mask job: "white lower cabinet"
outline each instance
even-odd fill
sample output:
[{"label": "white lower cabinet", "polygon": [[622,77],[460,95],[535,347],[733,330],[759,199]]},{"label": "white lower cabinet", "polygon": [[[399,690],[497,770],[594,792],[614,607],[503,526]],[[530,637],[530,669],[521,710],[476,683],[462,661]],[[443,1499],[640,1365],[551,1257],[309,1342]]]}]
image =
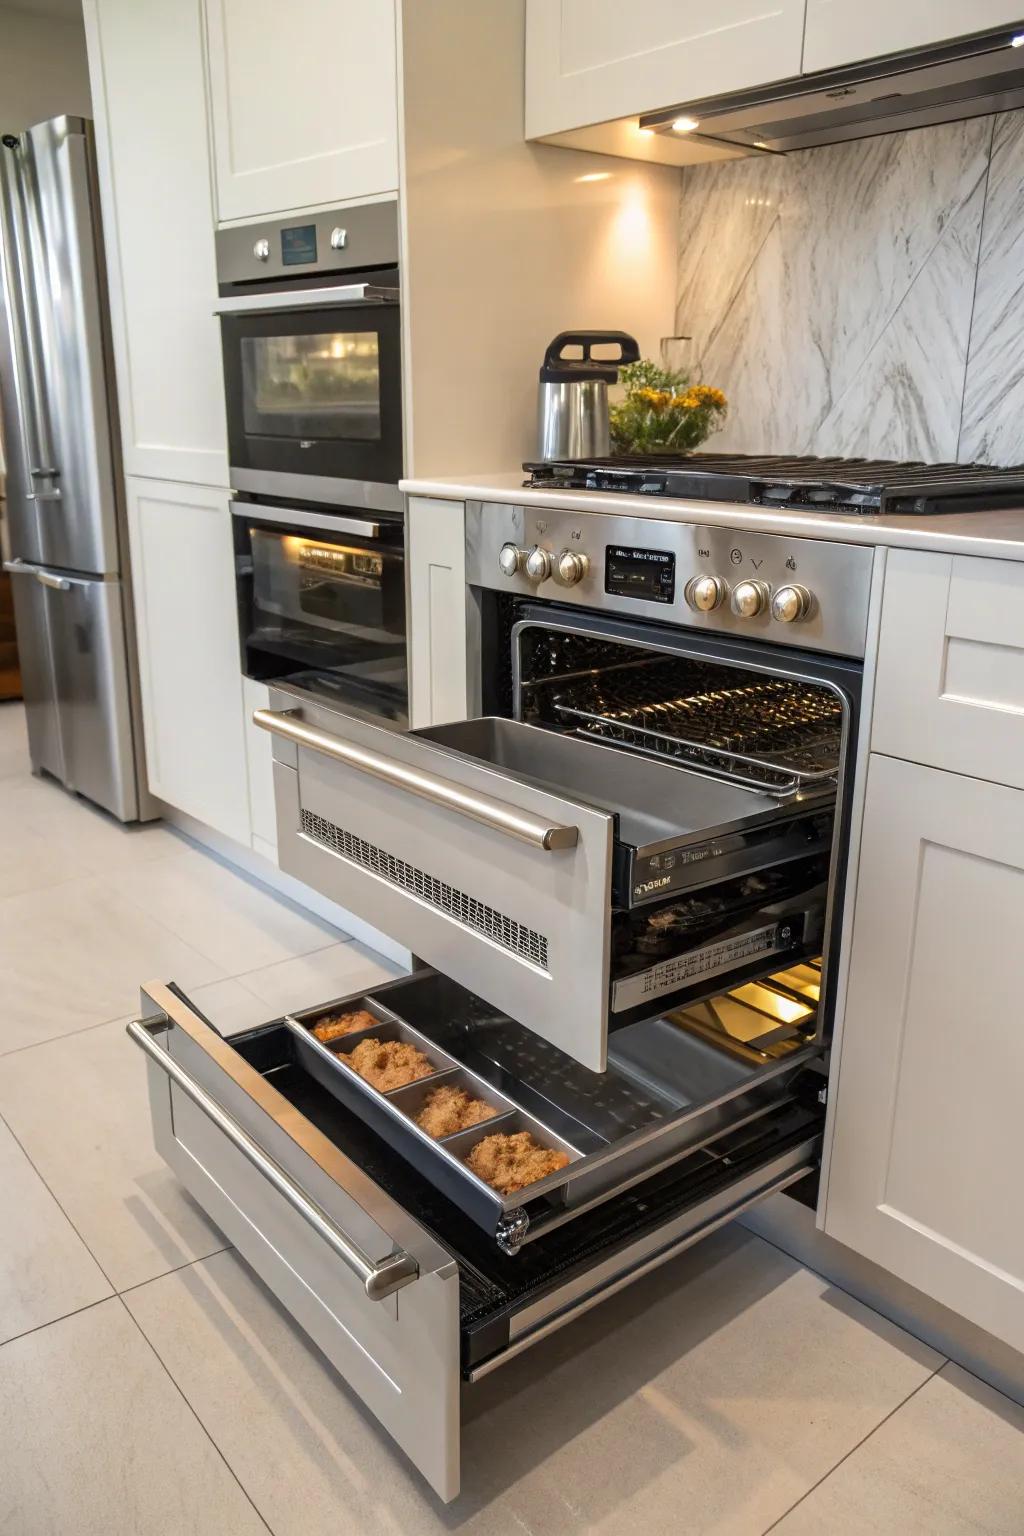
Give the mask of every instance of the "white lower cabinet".
[{"label": "white lower cabinet", "polygon": [[1015,1348],[1024,1351],[1024,1224],[1021,1220],[1020,1170],[1024,1163],[1024,1023],[1021,1010],[1024,921],[1024,792],[883,756],[870,760],[847,1001],[838,1068],[838,1093],[825,1222],[828,1233]]},{"label": "white lower cabinet", "polygon": [[253,849],[277,864],[277,829],[274,790],[272,738],[253,723],[254,710],[269,708],[270,696],[267,684],[247,678],[242,678],[246,751],[248,766],[251,842]]},{"label": "white lower cabinet", "polygon": [[420,728],[466,718],[470,683],[467,660],[474,628],[467,598],[465,571],[465,503],[413,496],[408,499],[407,538],[410,717],[412,728]]},{"label": "white lower cabinet", "polygon": [[139,654],[144,726],[150,788],[160,799],[248,847],[250,840],[249,797],[229,500],[227,491],[128,477],[129,536]]}]

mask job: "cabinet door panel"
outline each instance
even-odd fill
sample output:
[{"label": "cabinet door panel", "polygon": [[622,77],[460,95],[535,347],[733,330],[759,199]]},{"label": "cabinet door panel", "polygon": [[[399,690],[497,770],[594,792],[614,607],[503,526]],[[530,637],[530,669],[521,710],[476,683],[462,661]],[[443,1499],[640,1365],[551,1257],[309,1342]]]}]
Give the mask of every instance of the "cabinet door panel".
[{"label": "cabinet door panel", "polygon": [[467,626],[471,619],[467,597],[465,566],[465,503],[412,497],[408,501],[407,528],[407,562],[409,593],[410,722],[414,729],[466,718],[468,710]]},{"label": "cabinet door panel", "polygon": [[1024,796],[1021,792],[886,758],[873,756],[870,765],[825,1224],[828,1233],[1020,1350],[1024,1347],[1024,1226],[1020,1221],[1019,1175],[1024,1156],[1024,1125],[1020,1113],[1020,1085],[1024,1078],[1024,1036],[1020,1014],[1020,958],[1024,916]]},{"label": "cabinet door panel", "polygon": [[150,784],[154,795],[248,847],[251,838],[230,511],[225,493],[158,482],[128,481],[129,537],[136,610],[145,737]]},{"label": "cabinet door panel", "polygon": [[887,559],[871,749],[1024,789],[1024,563],[896,550]]},{"label": "cabinet door panel", "polygon": [[284,6],[277,0],[205,0],[209,70],[209,90],[216,173],[218,218],[224,221],[393,192],[398,186],[395,0],[295,0]]},{"label": "cabinet door panel", "polygon": [[198,8],[172,0],[85,0],[85,17],[94,112],[125,469],[128,474],[210,485],[227,485],[227,440],[219,331],[213,312],[217,294],[209,156],[204,89],[203,40]]},{"label": "cabinet door panel", "polygon": [[768,7],[756,0],[720,0],[712,7],[700,0],[644,0],[643,6],[623,6],[619,0],[527,0],[526,93],[526,136],[532,138],[747,87],[799,73],[805,0],[775,0]]},{"label": "cabinet door panel", "polygon": [[808,0],[803,68],[805,72],[834,68],[855,61],[940,42],[966,34],[1015,23],[1021,17],[1007,0],[973,0],[969,6],[958,0],[876,0]]}]

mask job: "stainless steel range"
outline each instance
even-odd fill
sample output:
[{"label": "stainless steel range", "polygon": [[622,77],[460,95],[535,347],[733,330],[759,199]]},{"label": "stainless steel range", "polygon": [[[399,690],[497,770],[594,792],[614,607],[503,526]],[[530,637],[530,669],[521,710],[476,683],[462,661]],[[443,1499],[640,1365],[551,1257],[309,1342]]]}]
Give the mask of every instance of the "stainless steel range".
[{"label": "stainless steel range", "polygon": [[539,506],[469,505],[466,556],[477,694],[470,719],[395,732],[282,683],[256,721],[273,734],[281,866],[409,947],[431,967],[362,995],[328,1001],[225,1041],[179,993],[155,987],[132,1034],[149,1059],[157,1144],[182,1179],[446,1499],[458,1492],[459,1380],[474,1382],[767,1195],[793,1186],[813,1200],[822,1126],[848,828],[848,785],[856,740],[872,555],[870,548]]}]

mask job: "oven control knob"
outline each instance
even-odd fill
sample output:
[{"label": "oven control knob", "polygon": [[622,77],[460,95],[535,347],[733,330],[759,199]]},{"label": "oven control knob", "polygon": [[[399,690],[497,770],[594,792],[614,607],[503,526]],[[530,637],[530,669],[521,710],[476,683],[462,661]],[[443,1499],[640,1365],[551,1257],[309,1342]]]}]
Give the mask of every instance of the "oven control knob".
[{"label": "oven control knob", "polygon": [[552,564],[550,553],[537,545],[527,555],[525,563],[525,573],[532,580],[540,582],[551,576]]},{"label": "oven control knob", "polygon": [[526,552],[517,547],[514,543],[505,543],[500,550],[498,558],[499,567],[505,576],[511,578],[517,574],[524,565],[526,557]]},{"label": "oven control knob", "polygon": [[787,623],[798,622],[806,618],[810,610],[812,601],[811,595],[807,589],[799,585],[793,584],[783,586],[776,590],[771,601],[772,618],[780,622]]},{"label": "oven control knob", "polygon": [[698,612],[709,613],[720,607],[728,594],[727,584],[720,578],[704,574],[695,577],[688,581],[684,590],[685,599],[689,606]]},{"label": "oven control knob", "polygon": [[558,556],[556,568],[556,573],[559,581],[565,586],[573,586],[579,583],[587,573],[589,562],[585,555],[569,550],[563,550]]},{"label": "oven control knob", "polygon": [[734,613],[743,618],[753,618],[763,613],[768,605],[770,594],[768,586],[763,582],[755,580],[744,580],[736,585],[732,592],[732,606]]},{"label": "oven control knob", "polygon": [[253,248],[253,254],[257,260],[264,262],[268,260],[270,256],[270,243],[268,238],[260,238],[255,241]]}]

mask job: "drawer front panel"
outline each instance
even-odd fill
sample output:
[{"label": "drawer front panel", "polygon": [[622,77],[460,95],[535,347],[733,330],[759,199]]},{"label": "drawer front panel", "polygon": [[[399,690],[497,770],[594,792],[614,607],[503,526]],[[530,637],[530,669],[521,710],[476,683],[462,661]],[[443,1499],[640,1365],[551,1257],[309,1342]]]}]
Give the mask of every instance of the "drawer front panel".
[{"label": "drawer front panel", "polygon": [[1024,787],[1024,563],[898,551],[891,551],[887,560],[872,742],[873,751],[1016,787]]},{"label": "drawer front panel", "polygon": [[[400,1289],[376,1301],[313,1228],[252,1165],[215,1123],[150,1061],[147,1067],[157,1149],[187,1188],[442,1497],[451,1500],[459,1487],[459,1339],[458,1274],[454,1261],[431,1240],[419,1245],[420,1274]],[[299,1181],[296,1169],[307,1159],[295,1147],[286,1155],[287,1133],[278,1126],[276,1136],[258,1104],[244,1105],[245,1093],[176,1028],[166,1038],[172,1055],[278,1164]],[[301,1180],[310,1196],[333,1216],[370,1252],[384,1257],[396,1242],[335,1183],[333,1202],[326,1193],[333,1180],[321,1169],[319,1181],[307,1169]],[[413,1238],[416,1224],[400,1212],[408,1229],[401,1237]]]},{"label": "drawer front panel", "polygon": [[531,1028],[593,1071],[606,1066],[611,871],[613,822],[611,815],[511,779],[459,755],[324,711],[301,711],[346,741],[378,750],[382,736],[390,756],[558,826],[576,828],[576,846],[544,849],[311,749],[275,745],[275,753],[292,759],[274,763],[281,867],[372,924],[437,968]]}]

